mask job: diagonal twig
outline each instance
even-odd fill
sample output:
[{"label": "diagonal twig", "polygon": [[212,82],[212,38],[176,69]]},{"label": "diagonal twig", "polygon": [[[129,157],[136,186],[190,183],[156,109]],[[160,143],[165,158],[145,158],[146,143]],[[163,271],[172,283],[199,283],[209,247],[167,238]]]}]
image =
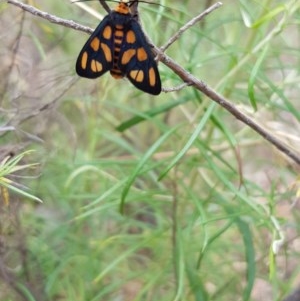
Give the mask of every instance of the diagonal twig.
[{"label": "diagonal twig", "polygon": [[197,16],[192,19],[178,30],[168,41],[164,46],[160,47],[161,51],[164,52],[169,47],[188,29],[194,25],[198,22],[202,20],[202,19],[213,11],[220,7],[223,4],[220,2],[218,2],[208,8],[203,12]]},{"label": "diagonal twig", "polygon": [[71,20],[68,20],[60,18],[46,12],[40,10],[30,5],[22,3],[22,2],[15,0],[8,0],[7,2],[16,6],[34,15],[45,19],[52,23],[61,25],[66,27],[85,32],[89,34],[93,31],[91,28],[81,25]]}]

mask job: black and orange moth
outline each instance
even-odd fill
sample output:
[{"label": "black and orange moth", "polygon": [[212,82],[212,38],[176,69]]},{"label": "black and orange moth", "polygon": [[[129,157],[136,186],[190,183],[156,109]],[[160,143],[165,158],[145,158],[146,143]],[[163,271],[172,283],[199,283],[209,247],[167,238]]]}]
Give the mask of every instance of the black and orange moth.
[{"label": "black and orange moth", "polygon": [[83,47],[78,57],[76,64],[76,71],[79,76],[89,78],[95,78],[99,77],[109,70],[114,78],[119,79],[126,76],[135,87],[147,93],[154,95],[158,95],[161,91],[161,82],[156,62],[153,54],[140,25],[130,11],[130,1],[120,0],[116,8],[109,13],[101,22]]}]

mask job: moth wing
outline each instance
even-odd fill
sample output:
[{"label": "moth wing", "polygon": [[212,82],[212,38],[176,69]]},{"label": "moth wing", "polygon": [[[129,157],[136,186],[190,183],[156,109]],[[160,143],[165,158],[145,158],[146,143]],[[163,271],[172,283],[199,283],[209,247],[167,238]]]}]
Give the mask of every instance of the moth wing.
[{"label": "moth wing", "polygon": [[76,71],[79,76],[89,78],[96,78],[102,75],[106,72],[112,68],[113,60],[113,28],[111,18],[108,14],[101,22],[92,34],[83,47],[77,59],[76,66]]},{"label": "moth wing", "polygon": [[124,28],[124,35],[122,48],[120,52],[119,65],[120,70],[124,73],[132,84],[139,89],[150,94],[157,95],[161,92],[161,83],[160,76],[158,70],[157,65],[154,59],[154,56],[149,46],[141,28],[137,21],[133,20]]}]

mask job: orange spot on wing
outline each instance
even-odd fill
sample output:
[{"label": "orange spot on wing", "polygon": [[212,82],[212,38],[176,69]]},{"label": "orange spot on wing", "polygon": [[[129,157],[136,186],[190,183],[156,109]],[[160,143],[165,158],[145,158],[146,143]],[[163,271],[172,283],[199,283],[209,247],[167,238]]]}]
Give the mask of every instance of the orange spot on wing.
[{"label": "orange spot on wing", "polygon": [[128,64],[132,57],[136,54],[136,50],[134,49],[130,49],[128,50],[127,50],[123,53],[121,61],[121,64],[124,65]]},{"label": "orange spot on wing", "polygon": [[138,48],[137,53],[137,57],[139,61],[142,61],[147,60],[148,56],[144,48],[140,47],[142,48]]},{"label": "orange spot on wing", "polygon": [[134,80],[138,82],[142,82],[144,79],[144,72],[141,70],[133,70],[129,72],[129,76]]},{"label": "orange spot on wing", "polygon": [[93,59],[91,62],[91,66],[90,66],[92,71],[96,73],[99,72],[101,72],[103,68],[102,64],[99,62]]},{"label": "orange spot on wing", "polygon": [[85,70],[87,66],[88,54],[86,51],[82,54],[81,61],[81,68]]},{"label": "orange spot on wing", "polygon": [[112,54],[111,50],[108,45],[104,44],[106,43],[101,43],[101,47],[104,53],[104,54],[106,61],[111,62],[112,60]]},{"label": "orange spot on wing", "polygon": [[104,29],[103,33],[103,37],[106,39],[110,39],[112,35],[112,28],[110,26],[106,26]]},{"label": "orange spot on wing", "polygon": [[90,45],[91,47],[95,52],[99,50],[100,44],[100,40],[96,37],[91,41]]},{"label": "orange spot on wing", "polygon": [[155,86],[156,80],[156,76],[155,71],[153,67],[151,67],[148,72],[149,76],[149,82],[150,86],[153,86],[151,87]]},{"label": "orange spot on wing", "polygon": [[136,39],[135,33],[131,30],[129,30],[126,35],[126,42],[131,44],[135,43]]}]

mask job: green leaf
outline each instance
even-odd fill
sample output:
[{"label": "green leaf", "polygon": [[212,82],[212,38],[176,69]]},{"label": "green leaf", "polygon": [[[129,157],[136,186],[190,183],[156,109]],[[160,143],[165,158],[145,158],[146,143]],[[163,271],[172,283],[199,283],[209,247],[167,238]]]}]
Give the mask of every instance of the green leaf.
[{"label": "green leaf", "polygon": [[253,23],[251,27],[253,28],[257,28],[261,26],[263,24],[267,22],[271,22],[278,14],[284,11],[286,11],[286,6],[282,5],[278,5],[277,7],[270,11],[269,11],[255,22]]},{"label": "green leaf", "polygon": [[165,104],[150,110],[141,113],[120,124],[120,125],[116,127],[116,130],[122,132],[129,128],[155,116],[166,112],[177,106],[187,102],[189,100],[183,99],[179,99],[181,100],[173,101],[169,102]]},{"label": "green leaf", "polygon": [[200,133],[206,124],[212,113],[217,104],[213,103],[208,107],[208,108],[197,126],[195,130],[187,142],[184,146],[178,153],[175,157],[167,167],[160,175],[158,179],[159,180],[161,180],[178,162],[182,158],[198,137]]},{"label": "green leaf", "polygon": [[133,183],[149,159],[161,145],[161,144],[165,142],[168,137],[176,131],[179,126],[172,128],[161,136],[148,150],[143,157],[142,157],[134,171],[132,173],[124,187],[121,197],[120,210],[121,213],[123,213],[125,201],[127,195]]},{"label": "green leaf", "polygon": [[257,107],[255,95],[255,86],[256,80],[258,76],[260,69],[265,58],[268,52],[268,45],[270,44],[267,44],[267,45],[263,50],[261,53],[252,69],[248,83],[248,94],[250,101],[251,104],[255,111],[257,110]]}]

